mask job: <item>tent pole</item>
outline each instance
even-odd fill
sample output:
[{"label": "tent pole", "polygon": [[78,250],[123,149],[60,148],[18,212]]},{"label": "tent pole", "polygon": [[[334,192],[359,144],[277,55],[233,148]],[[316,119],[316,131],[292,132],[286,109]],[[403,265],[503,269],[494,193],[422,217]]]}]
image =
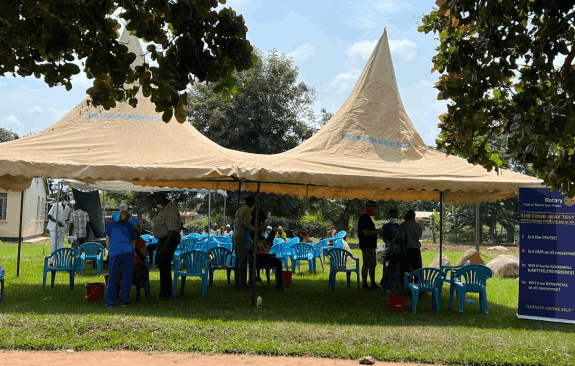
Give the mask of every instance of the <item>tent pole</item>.
[{"label": "tent pole", "polygon": [[480,210],[479,203],[476,203],[475,206],[475,220],[476,218],[475,227],[475,242],[476,250],[479,251],[480,234],[479,233],[480,225],[479,218]]},{"label": "tent pole", "polygon": [[241,180],[239,183],[238,194],[237,202],[237,206],[236,213],[238,209],[239,211],[240,206],[240,202],[241,190]]},{"label": "tent pole", "polygon": [[223,223],[222,230],[224,230],[226,226],[226,200],[227,196],[224,196],[224,200],[223,217]]},{"label": "tent pole", "polygon": [[256,210],[255,219],[255,228],[253,244],[253,258],[252,265],[250,269],[251,275],[251,284],[252,306],[256,307],[256,279],[257,255],[257,247],[256,242],[259,238],[259,222],[260,200],[260,183],[258,180],[257,185],[257,190],[255,210]]},{"label": "tent pole", "polygon": [[[58,191],[56,205],[56,218],[55,216],[56,224],[56,229],[55,238],[56,244],[55,243],[56,247],[59,239],[58,237],[59,227],[59,208],[60,194],[62,187],[61,182],[58,182]],[[51,252],[50,255],[52,254]]]},{"label": "tent pole", "polygon": [[443,192],[440,192],[440,209],[439,232],[439,239],[440,244],[439,249],[439,266],[441,270],[442,262],[442,256],[443,236]]},{"label": "tent pole", "polygon": [[208,195],[208,231],[207,229],[208,235],[208,242],[207,249],[209,250],[210,241],[211,223],[211,193],[209,190]]},{"label": "tent pole", "polygon": [[20,205],[21,203],[20,211],[19,232],[18,246],[17,261],[17,277],[19,277],[20,269],[21,253],[22,235],[23,217],[24,197],[24,191],[25,190],[21,191],[21,196]]},{"label": "tent pole", "polygon": [[105,190],[102,190],[102,199],[103,205],[102,210],[103,214],[102,215],[103,228],[105,231],[106,225],[106,220],[105,216],[106,210],[106,197]]}]

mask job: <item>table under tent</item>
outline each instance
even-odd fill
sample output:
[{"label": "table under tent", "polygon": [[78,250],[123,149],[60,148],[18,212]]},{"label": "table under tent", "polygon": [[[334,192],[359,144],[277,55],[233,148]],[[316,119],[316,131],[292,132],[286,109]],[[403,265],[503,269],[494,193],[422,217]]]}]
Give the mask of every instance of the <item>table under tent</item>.
[{"label": "table under tent", "polygon": [[[521,187],[541,187],[542,180],[502,169],[490,172],[461,158],[433,150],[427,146],[408,117],[398,91],[387,35],[385,30],[352,92],[337,113],[313,136],[294,149],[275,155],[253,154],[226,149],[206,138],[189,123],[180,124],[175,119],[163,124],[150,99],[138,94],[139,103],[135,109],[123,102],[108,111],[90,106],[84,101],[51,127],[37,134],[0,145],[0,187],[15,190],[25,190],[33,177],[60,177],[90,183],[110,181],[123,181],[138,186],[236,191],[264,192],[308,197],[387,200],[423,200],[451,204],[465,204],[495,201],[513,197]],[[142,55],[140,43],[135,37],[123,34],[123,38],[137,55]],[[440,231],[440,260],[442,247],[442,235]]]}]

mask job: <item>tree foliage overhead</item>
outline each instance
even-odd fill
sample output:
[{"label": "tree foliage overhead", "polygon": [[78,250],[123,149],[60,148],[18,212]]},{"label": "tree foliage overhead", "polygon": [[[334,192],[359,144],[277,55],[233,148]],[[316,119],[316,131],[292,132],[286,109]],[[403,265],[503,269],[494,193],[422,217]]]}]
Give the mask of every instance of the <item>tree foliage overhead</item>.
[{"label": "tree foliage overhead", "polygon": [[0,127],[0,143],[9,141],[14,140],[19,138],[19,136],[14,132],[10,130],[8,130],[2,127]]},{"label": "tree foliage overhead", "polygon": [[575,55],[575,10],[572,1],[549,0],[488,1],[484,0],[437,0],[438,7],[423,17],[419,31],[439,34],[440,42],[433,60],[435,69],[442,74],[435,86],[439,92],[438,99],[449,100],[448,113],[440,116],[440,135],[437,141],[438,147],[467,158],[470,162],[480,164],[490,170],[505,166],[509,161],[491,147],[490,140],[492,136],[502,135],[507,136],[505,151],[522,164],[531,165],[536,175],[548,185],[574,196],[575,164],[575,121],[574,117],[575,85],[575,70],[573,66]]},{"label": "tree foliage overhead", "polygon": [[[133,107],[137,105],[136,94],[141,87],[144,96],[150,96],[158,112],[163,112],[163,121],[169,121],[174,113],[179,122],[184,122],[186,118],[185,103],[187,99],[186,88],[195,81],[219,82],[220,92],[228,93],[233,86],[232,71],[248,69],[253,63],[252,47],[246,39],[247,28],[242,17],[229,8],[215,9],[219,4],[217,0],[70,0],[63,1],[42,0],[16,0],[5,2],[0,13],[0,76],[7,74],[42,77],[49,86],[64,85],[68,91],[72,88],[72,77],[81,72],[76,60],[81,61],[88,78],[94,79],[93,86],[87,91],[94,106],[102,106],[107,110],[115,106],[118,101],[128,100]],[[110,15],[120,8],[119,17],[127,21],[126,28],[134,35],[151,44],[146,47],[151,59],[157,62],[157,66],[143,65],[131,70],[130,65],[136,58],[135,54],[129,52],[127,46],[119,42],[120,23]]]},{"label": "tree foliage overhead", "polygon": [[311,125],[315,123],[312,106],[315,93],[314,89],[301,82],[297,82],[299,71],[289,56],[273,51],[265,58],[260,51],[255,51],[260,56],[251,69],[235,73],[238,82],[233,96],[217,94],[220,87],[211,83],[195,84],[191,92],[188,107],[189,118],[194,126],[207,137],[225,147],[246,152],[266,154],[280,153],[295,147],[304,140],[312,136],[315,130]]}]

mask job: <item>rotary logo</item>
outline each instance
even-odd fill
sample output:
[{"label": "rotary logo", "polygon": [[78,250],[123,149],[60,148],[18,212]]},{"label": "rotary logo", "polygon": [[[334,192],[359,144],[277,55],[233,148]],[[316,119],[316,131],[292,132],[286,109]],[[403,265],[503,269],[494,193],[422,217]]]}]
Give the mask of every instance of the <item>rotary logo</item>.
[{"label": "rotary logo", "polygon": [[569,198],[570,197],[566,197],[564,200],[564,204],[567,206],[573,206],[575,203],[575,197]]}]

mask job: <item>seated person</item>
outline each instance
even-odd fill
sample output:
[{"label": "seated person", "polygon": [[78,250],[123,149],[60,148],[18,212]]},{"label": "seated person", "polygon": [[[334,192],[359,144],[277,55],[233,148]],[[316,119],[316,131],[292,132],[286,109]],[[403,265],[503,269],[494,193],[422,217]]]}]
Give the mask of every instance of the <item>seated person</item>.
[{"label": "seated person", "polygon": [[283,286],[283,265],[281,260],[274,255],[270,254],[270,250],[273,245],[273,238],[275,238],[275,233],[272,229],[268,236],[268,239],[264,239],[260,233],[260,238],[256,241],[257,251],[256,266],[268,266],[275,267],[276,287],[279,290],[286,290]]},{"label": "seated person", "polygon": [[403,240],[397,239],[394,241],[390,242],[388,247],[384,251],[384,261],[386,262],[383,270],[381,282],[382,290],[391,292],[397,295],[403,296],[403,283],[404,269],[408,267],[407,256],[403,247]]}]

